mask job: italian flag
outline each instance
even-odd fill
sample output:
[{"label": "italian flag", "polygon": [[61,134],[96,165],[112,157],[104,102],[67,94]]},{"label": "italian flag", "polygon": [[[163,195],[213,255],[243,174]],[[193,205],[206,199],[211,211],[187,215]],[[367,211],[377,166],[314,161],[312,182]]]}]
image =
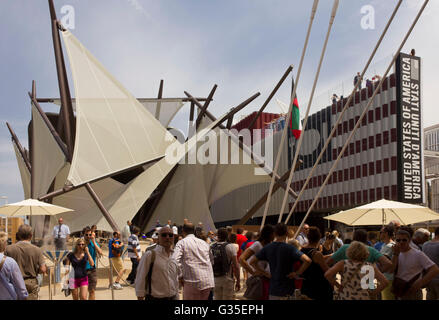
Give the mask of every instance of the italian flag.
[{"label": "italian flag", "polygon": [[[294,97],[292,112],[290,121],[289,126],[295,139],[298,140],[301,134],[302,129],[302,125],[300,119],[299,105],[298,103],[297,96]],[[293,78],[292,87],[292,91],[294,87],[294,80]]]}]

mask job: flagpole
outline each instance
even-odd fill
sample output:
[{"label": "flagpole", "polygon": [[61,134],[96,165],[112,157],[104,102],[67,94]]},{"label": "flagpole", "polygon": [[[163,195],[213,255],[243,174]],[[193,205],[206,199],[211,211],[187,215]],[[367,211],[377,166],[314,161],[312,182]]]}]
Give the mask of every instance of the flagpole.
[{"label": "flagpole", "polygon": [[[302,128],[303,133],[306,127],[307,122],[310,109],[315,91],[316,86],[319,78],[321,67],[326,51],[327,45],[333,24],[337,11],[339,3],[339,0],[334,0],[334,2],[331,14],[328,28],[324,44],[323,46],[319,63],[312,89],[311,94],[306,111],[304,122]],[[295,168],[296,163],[299,155],[303,139],[304,134],[301,133],[298,142],[295,152],[294,159],[293,158],[292,168]],[[288,193],[284,193],[284,196],[281,209],[279,215],[278,223],[282,222],[282,217],[286,204],[288,197]],[[287,184],[287,187],[291,185],[292,180],[295,170],[291,170]],[[292,99],[296,99],[293,96]],[[299,121],[300,123],[300,116]]]},{"label": "flagpole", "polygon": [[[289,126],[285,125],[283,129],[281,140],[279,147],[276,158],[275,166],[273,169],[273,175],[271,179],[267,200],[265,204],[264,212],[262,220],[261,231],[265,223],[266,217],[271,199],[274,183],[275,178],[274,177],[277,173],[283,149],[287,131],[288,127]],[[311,13],[310,20],[303,50],[298,69],[297,77],[295,85],[293,89],[292,97],[294,97],[296,93],[297,85],[299,81],[302,67],[304,58],[306,51],[311,30],[313,23],[319,0],[314,0]],[[288,113],[286,121],[286,125],[290,123],[291,115],[294,99],[291,99]]]},{"label": "flagpole", "polygon": [[[360,83],[359,80],[354,87],[351,94],[348,99],[343,108],[336,122],[333,126],[333,128],[325,143],[307,178],[300,191],[298,196],[293,204],[285,221],[287,223],[298,204],[300,199],[304,192],[317,166],[320,161],[337,129],[338,125],[342,121],[344,113],[345,113]],[[399,0],[389,20],[380,37],[361,74],[360,78],[364,78],[363,77],[368,68],[386,33],[402,2],[402,0]]]},{"label": "flagpole", "polygon": [[[398,56],[398,54],[405,44],[407,40],[429,0],[425,0],[423,5],[415,19],[410,28],[396,52],[386,71],[382,77],[378,85],[374,91],[372,96],[363,111],[350,134],[347,139],[341,151],[338,155],[327,176],[319,190],[300,225],[293,238],[296,238],[300,230],[303,226],[306,220],[314,206],[320,195],[323,189],[331,176],[343,154],[348,146],[350,141],[354,135],[356,131],[360,125],[369,108],[373,102],[374,98],[381,89],[383,83],[386,77],[396,60]],[[358,85],[360,81],[356,84]]]}]

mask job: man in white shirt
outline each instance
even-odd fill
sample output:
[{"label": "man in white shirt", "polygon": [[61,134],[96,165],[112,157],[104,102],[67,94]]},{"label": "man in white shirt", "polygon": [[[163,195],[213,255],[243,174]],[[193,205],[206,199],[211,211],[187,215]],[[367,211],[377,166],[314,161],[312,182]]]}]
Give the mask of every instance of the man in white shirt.
[{"label": "man in white shirt", "polygon": [[128,238],[130,237],[131,233],[131,222],[129,221],[127,221],[127,223],[124,227],[122,231],[122,240],[124,243],[128,243]]},{"label": "man in white shirt", "polygon": [[309,226],[308,224],[304,224],[304,225],[296,240],[298,241],[301,247],[303,247],[307,246],[309,242],[307,236],[307,235],[309,231]]},{"label": "man in white shirt", "polygon": [[68,226],[63,223],[63,219],[59,217],[58,224],[59,225],[54,226],[53,233],[52,233],[54,240],[55,245],[55,249],[59,251],[62,250],[66,250],[66,243],[69,239],[70,231]]},{"label": "man in white shirt", "polygon": [[[414,249],[409,245],[411,238],[410,233],[404,229],[400,228],[396,235],[395,241],[396,243],[393,247],[392,266],[391,271],[396,271],[393,283],[395,298],[403,300],[422,300],[422,295],[421,288],[429,284],[432,279],[439,275],[439,267],[421,251]],[[401,280],[405,282],[404,286],[395,285],[395,283],[401,283]]]},{"label": "man in white shirt", "polygon": [[138,300],[178,300],[178,267],[177,263],[172,256],[173,233],[171,228],[167,227],[163,227],[159,230],[158,239],[158,243],[155,248],[146,252],[142,257],[138,265],[135,283],[135,290]]}]

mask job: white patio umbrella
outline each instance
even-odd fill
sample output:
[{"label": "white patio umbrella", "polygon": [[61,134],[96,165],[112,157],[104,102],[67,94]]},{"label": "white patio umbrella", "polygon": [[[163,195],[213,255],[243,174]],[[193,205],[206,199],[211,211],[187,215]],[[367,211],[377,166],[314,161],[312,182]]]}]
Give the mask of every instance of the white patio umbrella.
[{"label": "white patio umbrella", "polygon": [[323,218],[330,220],[340,222],[352,226],[383,225],[387,224],[393,220],[398,220],[401,224],[406,225],[433,220],[439,219],[439,214],[424,206],[416,205],[400,202],[382,199],[374,202],[344,211],[325,217]]},{"label": "white patio umbrella", "polygon": [[74,211],[74,210],[63,207],[58,206],[43,202],[33,199],[28,199],[20,202],[8,204],[0,207],[0,214],[5,215],[9,217],[19,216],[45,215],[49,215],[51,216],[65,212]]}]

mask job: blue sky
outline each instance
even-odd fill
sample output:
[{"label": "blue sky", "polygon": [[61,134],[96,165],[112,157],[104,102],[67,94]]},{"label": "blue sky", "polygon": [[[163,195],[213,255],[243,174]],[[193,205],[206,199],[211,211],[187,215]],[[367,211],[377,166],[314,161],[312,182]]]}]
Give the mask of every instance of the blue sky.
[{"label": "blue sky", "polygon": [[[75,29],[71,30],[111,73],[137,97],[156,97],[160,79],[164,79],[164,97],[184,96],[183,90],[197,96],[206,96],[214,84],[219,85],[209,111],[218,116],[257,92],[262,95],[241,113],[249,113],[258,109],[289,65],[294,64],[296,74],[309,20],[311,0],[105,0],[54,0],[59,20],[63,15],[60,11],[64,5],[71,5],[75,10]],[[27,147],[27,125],[30,118],[30,105],[27,93],[31,88],[31,81],[36,80],[38,97],[59,97],[47,0],[1,0],[0,6],[0,196],[7,196],[10,202],[22,200],[23,196],[19,174],[5,121],[12,125],[23,145]],[[393,0],[341,0],[327,50],[315,96],[312,112],[328,105],[327,92],[341,94],[342,83],[346,95],[351,90],[352,76],[364,66],[397,1]],[[439,27],[439,1],[431,1],[403,50],[408,53],[412,47],[423,60],[423,109],[424,127],[439,123],[435,107],[434,93],[439,84],[436,74],[439,64],[437,57],[439,38],[433,34]],[[328,24],[333,0],[320,0],[297,93],[303,113],[307,103]],[[376,56],[374,70],[380,71],[390,60],[421,5],[423,0],[405,0]],[[361,7],[371,4],[375,10],[375,30],[362,30],[361,25]],[[177,127],[185,129],[189,109],[187,104],[171,124]],[[275,97],[287,102],[290,89],[289,79]],[[274,98],[266,111],[281,112]],[[45,110],[57,110],[44,104]],[[74,92],[71,80],[70,89]]]}]

